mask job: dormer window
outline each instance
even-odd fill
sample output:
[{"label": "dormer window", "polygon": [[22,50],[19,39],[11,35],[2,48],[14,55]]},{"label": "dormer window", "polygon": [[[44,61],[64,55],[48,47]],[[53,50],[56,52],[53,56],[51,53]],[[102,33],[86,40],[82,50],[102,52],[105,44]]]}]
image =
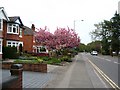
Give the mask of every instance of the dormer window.
[{"label": "dormer window", "polygon": [[7,33],[16,34],[20,34],[18,33],[19,31],[19,25],[17,24],[8,24],[8,28]]}]

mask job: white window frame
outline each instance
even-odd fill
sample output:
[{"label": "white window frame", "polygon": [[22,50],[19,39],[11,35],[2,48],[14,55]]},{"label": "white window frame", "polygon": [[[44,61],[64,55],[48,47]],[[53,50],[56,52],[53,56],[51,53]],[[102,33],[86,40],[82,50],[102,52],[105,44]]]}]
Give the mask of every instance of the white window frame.
[{"label": "white window frame", "polygon": [[[8,24],[7,33],[12,34],[19,34],[19,25],[18,24],[14,24],[10,23]],[[11,31],[8,29],[11,28]],[[15,31],[14,33],[14,29],[15,27]]]},{"label": "white window frame", "polygon": [[4,30],[3,29],[3,19],[0,19],[0,24],[1,26],[0,31]]},{"label": "white window frame", "polygon": [[[12,46],[18,47],[19,43],[18,41],[7,41],[7,46],[14,47]],[[9,45],[9,43],[10,43],[10,44]]]},{"label": "white window frame", "polygon": [[[46,46],[36,46],[37,47],[33,47],[36,49],[36,53],[42,53],[40,52],[44,53],[48,53],[48,50],[46,48]],[[47,51],[41,51],[41,48],[44,47],[46,50]]]},{"label": "white window frame", "polygon": [[2,41],[4,40],[0,39],[0,54],[2,54]]},{"label": "white window frame", "polygon": [[22,28],[19,28],[19,37],[22,37]]}]

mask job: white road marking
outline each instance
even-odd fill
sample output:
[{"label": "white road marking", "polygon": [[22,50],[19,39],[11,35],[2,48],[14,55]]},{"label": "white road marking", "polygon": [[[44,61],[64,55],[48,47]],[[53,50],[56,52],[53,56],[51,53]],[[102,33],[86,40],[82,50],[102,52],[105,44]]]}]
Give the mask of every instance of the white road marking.
[{"label": "white road marking", "polygon": [[118,90],[120,89],[119,85],[118,87],[117,84],[110,79],[106,74],[95,65],[92,61],[88,59],[88,60],[93,66],[96,70],[97,72],[98,70],[98,72],[110,85],[114,88],[118,88]]},{"label": "white road marking", "polygon": [[119,63],[114,61],[114,63],[118,64]]},{"label": "white road marking", "polygon": [[100,57],[97,56],[97,58],[98,58],[111,62],[116,64],[120,64],[120,63],[116,62],[117,61],[112,62],[112,60],[108,59],[107,59]]},{"label": "white road marking", "polygon": [[110,61],[112,60],[106,59],[104,60]]}]

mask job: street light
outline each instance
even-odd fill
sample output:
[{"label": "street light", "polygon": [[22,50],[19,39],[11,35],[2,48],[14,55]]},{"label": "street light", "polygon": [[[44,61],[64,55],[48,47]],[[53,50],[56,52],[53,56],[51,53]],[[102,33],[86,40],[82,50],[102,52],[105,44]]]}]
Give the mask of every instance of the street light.
[{"label": "street light", "polygon": [[[74,30],[75,32],[76,25],[76,21],[77,21],[79,20],[74,20]],[[85,20],[81,20],[79,21],[83,21]]]}]

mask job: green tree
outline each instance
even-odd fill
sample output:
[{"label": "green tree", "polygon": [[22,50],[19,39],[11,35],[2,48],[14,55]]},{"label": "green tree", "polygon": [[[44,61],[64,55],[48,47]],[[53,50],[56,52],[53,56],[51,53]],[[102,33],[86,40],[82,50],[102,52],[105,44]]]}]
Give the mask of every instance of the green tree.
[{"label": "green tree", "polygon": [[105,54],[111,54],[112,50],[113,51],[117,52],[117,55],[120,49],[120,15],[116,12],[113,17],[109,20],[104,20],[103,22],[96,24],[95,25],[96,29],[90,33],[93,40],[101,40],[102,44],[102,52]]},{"label": "green tree", "polygon": [[87,51],[86,50],[86,45],[82,43],[80,43],[79,50],[81,52]]},{"label": "green tree", "polygon": [[111,39],[111,46],[112,50],[117,52],[117,55],[120,49],[120,16],[118,13],[117,15],[117,11],[114,16],[114,17],[111,18],[112,25],[111,34],[112,32]]},{"label": "green tree", "polygon": [[89,51],[91,51],[95,50],[99,52],[100,54],[101,50],[101,41],[93,41],[95,42],[88,43],[87,46],[89,49]]}]

